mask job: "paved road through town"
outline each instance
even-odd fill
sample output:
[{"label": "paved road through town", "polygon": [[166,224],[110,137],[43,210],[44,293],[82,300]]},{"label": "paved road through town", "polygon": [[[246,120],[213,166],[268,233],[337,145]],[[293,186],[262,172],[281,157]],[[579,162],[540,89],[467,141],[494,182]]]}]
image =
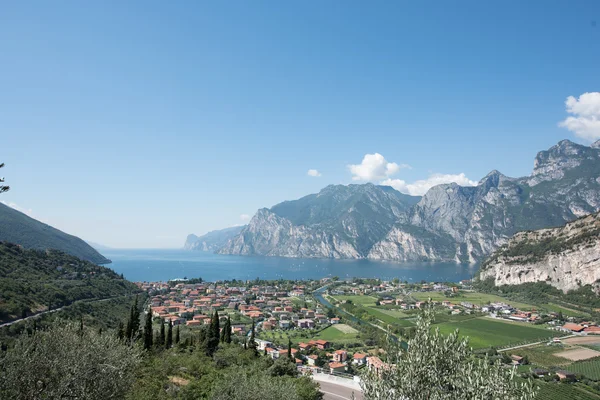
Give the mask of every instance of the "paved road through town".
[{"label": "paved road through town", "polygon": [[329,382],[319,381],[320,388],[322,393],[324,393],[324,400],[348,400],[353,399],[351,398],[353,392],[356,400],[363,400],[362,393],[358,390],[352,389],[348,387]]}]

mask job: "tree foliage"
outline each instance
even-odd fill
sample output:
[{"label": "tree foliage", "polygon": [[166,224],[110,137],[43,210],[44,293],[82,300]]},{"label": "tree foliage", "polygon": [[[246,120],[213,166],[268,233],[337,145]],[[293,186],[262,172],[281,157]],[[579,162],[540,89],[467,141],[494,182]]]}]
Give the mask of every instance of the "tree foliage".
[{"label": "tree foliage", "polygon": [[399,343],[390,341],[387,357],[388,364],[378,370],[374,368],[364,374],[362,382],[365,400],[388,400],[404,398],[414,400],[531,400],[536,396],[531,382],[521,383],[516,380],[516,369],[503,367],[499,359],[496,363],[491,363],[487,357],[483,358],[474,357],[467,340],[460,338],[457,331],[447,336],[442,335],[437,328],[432,330],[433,311],[429,309],[417,318],[416,335],[409,341],[407,351]]},{"label": "tree foliage", "polygon": [[[5,182],[5,179],[2,177],[0,177],[0,192],[1,193],[8,191],[10,189],[9,186],[3,185],[1,185],[1,184]],[[0,169],[4,167],[5,165],[4,163],[0,163]]]},{"label": "tree foliage", "polygon": [[130,346],[117,338],[114,333],[100,334],[94,329],[80,330],[79,324],[57,321],[46,331],[38,331],[31,335],[23,334],[16,341],[15,346],[0,354],[0,399],[66,399],[71,398],[97,400],[106,399],[122,399],[133,381],[133,373],[140,360],[140,353],[137,347]]}]

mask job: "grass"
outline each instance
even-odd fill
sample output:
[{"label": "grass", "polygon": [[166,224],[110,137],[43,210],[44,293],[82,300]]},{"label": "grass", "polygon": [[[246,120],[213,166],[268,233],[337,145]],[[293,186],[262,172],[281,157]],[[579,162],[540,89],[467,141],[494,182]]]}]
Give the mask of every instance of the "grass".
[{"label": "grass", "polygon": [[590,315],[589,313],[585,312],[564,307],[554,303],[549,303],[547,304],[542,306],[539,308],[552,312],[557,312],[555,313],[561,312],[565,315],[567,316],[580,317],[589,317]]},{"label": "grass", "polygon": [[398,317],[395,317],[383,311],[391,311],[389,310],[384,310],[378,309],[374,307],[363,307],[369,314],[382,321],[385,323],[395,325],[406,327],[414,326],[413,322],[407,319],[402,319]]},{"label": "grass", "polygon": [[535,384],[541,388],[536,396],[536,400],[566,400],[564,399],[573,400],[600,400],[600,396],[599,396],[584,389],[581,385],[577,384],[549,383],[536,379]]},{"label": "grass", "polygon": [[572,362],[570,360],[554,355],[556,353],[565,350],[564,346],[556,345],[549,346],[543,345],[518,349],[517,349],[509,353],[521,356],[527,356],[530,362],[531,363],[545,367],[566,365]]},{"label": "grass", "polygon": [[338,295],[334,296],[330,296],[339,301],[341,301],[349,300],[353,303],[357,305],[370,306],[375,306],[377,299],[371,296],[359,295]]},{"label": "grass", "polygon": [[350,343],[363,343],[358,337],[358,332],[349,333],[345,333],[338,329],[334,326],[330,326],[319,332],[307,330],[294,330],[284,331],[280,330],[270,331],[261,331],[258,338],[282,344],[287,344],[288,335],[293,344],[320,339],[329,341],[335,343],[345,344]]},{"label": "grass", "polygon": [[341,331],[334,326],[330,326],[319,333],[314,339],[319,339],[326,340],[338,343],[342,343],[348,341],[356,341],[357,337],[357,333],[345,333]]},{"label": "grass", "polygon": [[410,317],[410,315],[402,311],[395,309],[388,308],[374,307],[374,308],[383,313],[391,316],[397,318],[405,318]]},{"label": "grass", "polygon": [[435,301],[439,301],[448,300],[455,304],[460,304],[460,302],[468,302],[479,305],[484,305],[490,302],[504,302],[522,310],[530,310],[536,308],[533,305],[520,302],[513,301],[497,295],[475,292],[466,292],[462,291],[458,294],[447,298],[443,292],[435,292],[417,292],[411,293],[411,296],[420,301],[425,301],[430,298]]},{"label": "grass", "polygon": [[484,317],[482,318],[475,318],[457,322],[449,322],[435,325],[440,329],[441,333],[448,334],[453,333],[455,329],[459,328],[461,336],[468,336],[470,340],[470,345],[474,348],[485,348],[493,346],[499,347],[514,344],[540,339],[541,340],[560,335],[558,332],[549,330],[531,325],[494,320]]},{"label": "grass", "polygon": [[568,370],[575,373],[579,373],[591,379],[596,380],[600,380],[600,358],[590,360],[586,361],[576,362],[569,366]]}]

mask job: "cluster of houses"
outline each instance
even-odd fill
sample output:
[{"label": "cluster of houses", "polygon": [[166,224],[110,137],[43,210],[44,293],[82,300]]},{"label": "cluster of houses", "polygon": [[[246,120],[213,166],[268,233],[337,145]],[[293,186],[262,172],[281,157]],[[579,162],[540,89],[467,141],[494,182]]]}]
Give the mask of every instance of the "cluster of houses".
[{"label": "cluster of houses", "polygon": [[600,334],[600,327],[596,323],[589,321],[585,322],[577,323],[567,323],[562,326],[557,328],[565,332],[575,334]]},{"label": "cluster of houses", "polygon": [[[339,323],[339,318],[329,318],[321,308],[311,309],[294,305],[293,298],[304,297],[308,289],[304,285],[299,285],[287,290],[283,290],[274,286],[234,286],[225,284],[205,283],[188,284],[184,282],[169,285],[161,282],[137,283],[140,288],[147,291],[150,295],[150,301],[151,311],[154,317],[162,319],[166,322],[170,321],[174,325],[184,325],[192,327],[205,325],[210,323],[211,316],[215,310],[219,311],[220,318],[224,320],[236,314],[246,317],[245,322],[252,320],[260,324],[261,329],[267,331],[277,328],[284,329],[296,328],[301,329],[312,329],[320,325]],[[245,335],[248,323],[232,324],[233,334]],[[245,318],[231,318],[241,322]]]},{"label": "cluster of houses", "polygon": [[[290,352],[297,366],[302,367],[306,370],[322,371],[330,374],[341,373],[346,373],[350,364],[357,367],[365,366],[370,369],[375,369],[377,372],[388,365],[378,357],[370,355],[366,353],[357,352],[350,356],[348,351],[342,349],[336,350],[331,350],[332,343],[325,340],[311,340],[305,343],[298,343],[297,348],[291,348]],[[257,349],[265,353],[274,359],[288,356],[288,349],[284,347],[278,347],[273,343],[266,340],[256,339]],[[315,354],[312,350],[321,350],[326,351],[325,355],[328,360],[324,365],[318,365],[319,355]]]}]

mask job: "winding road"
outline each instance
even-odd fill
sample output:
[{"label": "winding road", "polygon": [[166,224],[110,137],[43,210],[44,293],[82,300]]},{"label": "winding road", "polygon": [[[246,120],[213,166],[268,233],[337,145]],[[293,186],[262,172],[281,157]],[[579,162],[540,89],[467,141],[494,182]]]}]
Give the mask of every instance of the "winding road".
[{"label": "winding road", "polygon": [[47,314],[57,312],[69,307],[78,303],[87,302],[101,302],[121,298],[127,297],[131,297],[135,294],[131,294],[127,295],[117,296],[99,299],[84,299],[75,301],[68,305],[54,309],[41,312],[23,318],[0,324],[0,328],[7,327],[17,323],[29,320]]}]

